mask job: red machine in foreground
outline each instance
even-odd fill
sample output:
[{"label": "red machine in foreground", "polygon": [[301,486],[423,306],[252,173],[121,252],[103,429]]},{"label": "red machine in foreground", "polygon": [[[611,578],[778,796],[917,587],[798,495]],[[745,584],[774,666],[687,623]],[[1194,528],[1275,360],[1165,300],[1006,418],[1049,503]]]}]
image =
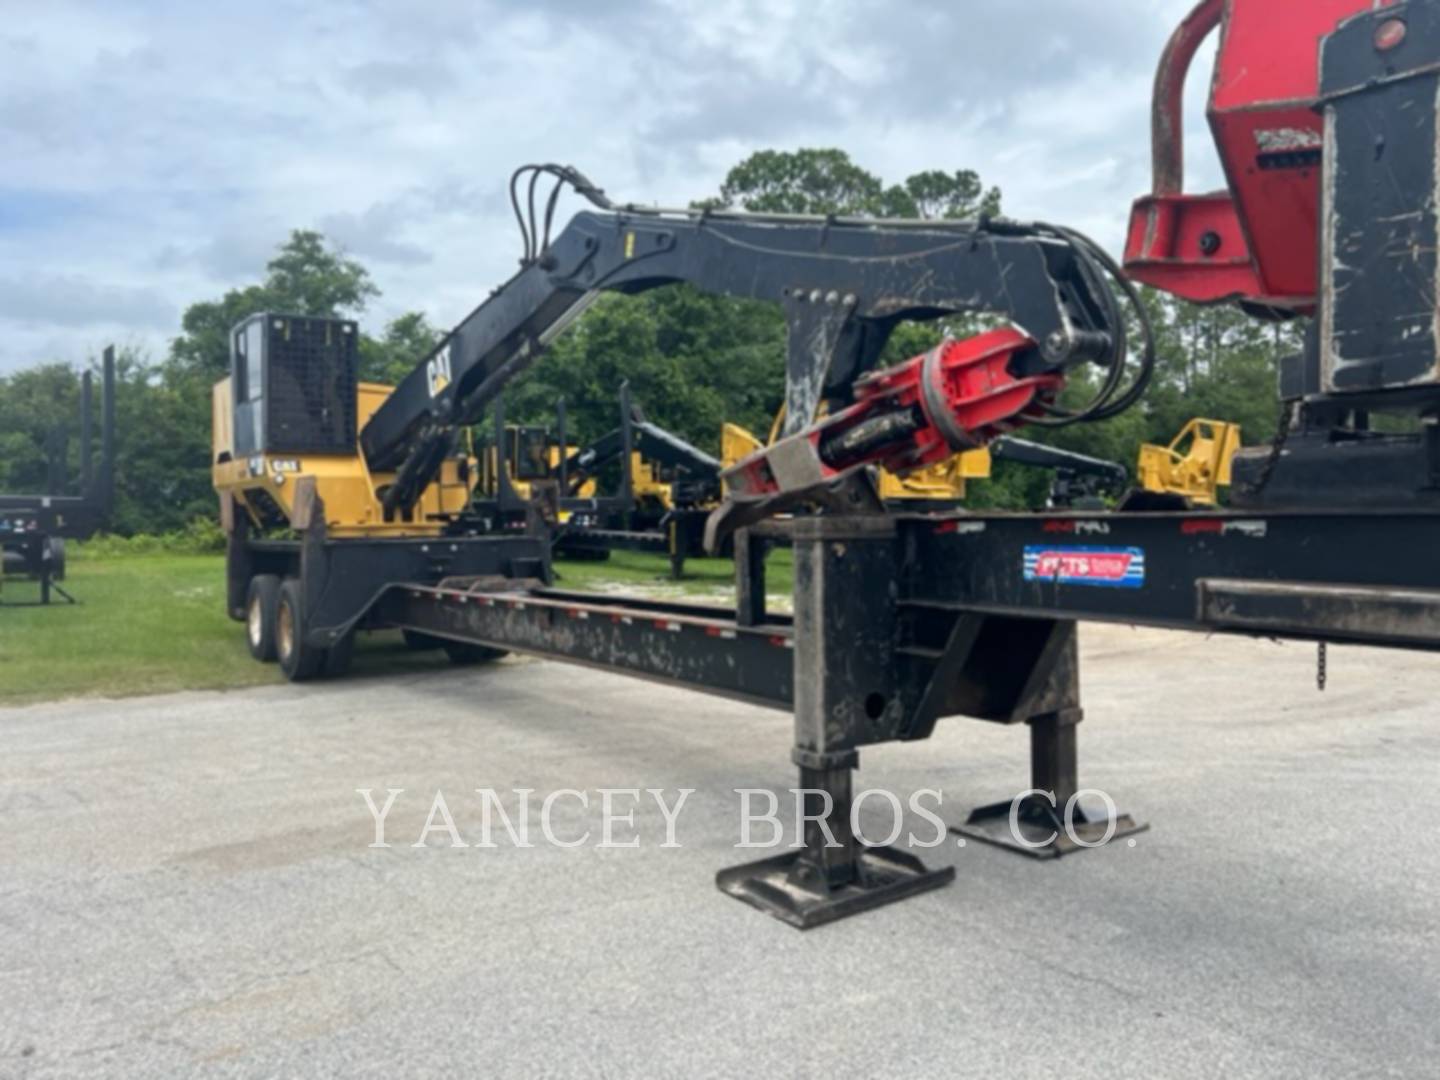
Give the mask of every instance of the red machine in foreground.
[{"label": "red machine in foreground", "polygon": [[[1271,0],[1204,0],[1171,38],[1157,72],[1152,119],[1153,191],[1134,205],[1126,246],[1124,267],[1134,279],[1198,303],[1235,300],[1291,313],[1310,313],[1315,307],[1324,120],[1318,104],[1320,43],[1346,18],[1378,6],[1373,0],[1304,0],[1301,4]],[[1191,64],[1201,44],[1218,28],[1223,32],[1209,100],[1209,119],[1229,190],[1207,194],[1184,194],[1183,92]]]},{"label": "red machine in foreground", "polygon": [[[1134,206],[1125,255],[1125,270],[1135,280],[1197,302],[1233,301],[1260,318],[1314,317],[1303,353],[1283,359],[1279,373],[1284,422],[1275,445],[1237,457],[1234,493],[1238,505],[1296,508],[1327,506],[1428,507],[1440,499],[1440,447],[1433,418],[1440,414],[1440,367],[1437,363],[1437,188],[1436,49],[1440,10],[1434,0],[1304,0],[1203,0],[1172,37],[1158,69],[1153,107],[1153,192]],[[1217,28],[1221,33],[1208,114],[1229,190],[1207,195],[1185,195],[1181,98],[1188,69],[1202,41]],[[1373,429],[1375,412],[1408,417],[1409,435],[1385,435]]]}]

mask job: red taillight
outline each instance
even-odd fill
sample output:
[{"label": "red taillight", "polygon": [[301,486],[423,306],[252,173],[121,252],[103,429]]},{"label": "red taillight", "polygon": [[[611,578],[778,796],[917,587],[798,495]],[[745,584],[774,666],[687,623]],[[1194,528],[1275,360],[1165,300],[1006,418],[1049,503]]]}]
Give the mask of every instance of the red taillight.
[{"label": "red taillight", "polygon": [[1377,51],[1384,52],[1389,51],[1399,46],[1405,39],[1408,33],[1407,23],[1402,19],[1395,18],[1386,20],[1376,29],[1374,37],[1374,45]]}]

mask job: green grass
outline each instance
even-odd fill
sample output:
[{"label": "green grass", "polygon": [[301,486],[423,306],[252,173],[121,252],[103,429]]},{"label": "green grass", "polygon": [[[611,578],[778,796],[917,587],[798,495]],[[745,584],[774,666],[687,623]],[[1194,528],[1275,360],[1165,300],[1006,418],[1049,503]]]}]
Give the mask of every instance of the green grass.
[{"label": "green grass", "polygon": [[[670,580],[668,562],[664,557],[640,552],[616,551],[607,560],[594,562],[565,560],[556,562],[557,587],[581,590],[607,591],[618,586],[633,587],[648,593],[674,593],[733,602],[734,570],[730,560],[701,558],[688,559],[685,564],[685,578],[679,582]],[[789,595],[792,582],[792,563],[790,550],[780,549],[771,553],[767,561],[767,589],[770,593]]]},{"label": "green grass", "polygon": [[[64,588],[80,602],[75,607],[61,603],[45,607],[0,607],[0,704],[91,694],[123,695],[198,688],[242,686],[279,680],[275,667],[257,664],[248,656],[240,626],[225,616],[223,558],[216,556],[152,555],[70,560]],[[2,597],[11,603],[39,595],[33,582],[7,579]]]},{"label": "green grass", "polygon": [[[0,607],[0,706],[79,696],[115,696],[275,684],[283,680],[276,665],[255,663],[246,649],[242,627],[224,614],[224,558],[211,555],[77,553],[73,549],[64,588],[81,602],[75,606],[58,603],[48,607]],[[664,557],[619,551],[605,562],[558,562],[559,587],[589,591],[624,589],[666,596],[682,594],[723,601],[733,595],[732,564],[723,560],[689,560],[683,582],[670,582]],[[409,651],[394,632],[363,635],[356,647],[356,674],[380,676],[444,667],[446,661],[440,653]],[[790,552],[777,550],[770,558],[770,592],[789,592]],[[0,597],[12,603],[37,597],[38,589],[32,582],[7,579]]]}]

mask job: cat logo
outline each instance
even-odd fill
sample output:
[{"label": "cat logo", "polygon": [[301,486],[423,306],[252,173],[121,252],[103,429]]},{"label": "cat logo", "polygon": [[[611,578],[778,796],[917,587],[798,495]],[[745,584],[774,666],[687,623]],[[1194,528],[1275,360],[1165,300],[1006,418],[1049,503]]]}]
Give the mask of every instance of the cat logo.
[{"label": "cat logo", "polygon": [[427,362],[427,371],[429,394],[433,398],[438,396],[447,389],[451,382],[451,365],[450,348],[448,344]]}]

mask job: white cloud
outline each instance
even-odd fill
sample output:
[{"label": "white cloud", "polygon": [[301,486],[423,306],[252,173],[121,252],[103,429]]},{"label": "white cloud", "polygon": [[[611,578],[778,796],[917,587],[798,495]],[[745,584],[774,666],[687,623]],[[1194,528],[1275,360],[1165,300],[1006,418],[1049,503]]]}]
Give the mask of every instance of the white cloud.
[{"label": "white cloud", "polygon": [[756,148],[836,145],[890,180],[924,168],[972,168],[1004,189],[1009,213],[1072,223],[1117,247],[1130,200],[1148,186],[1148,83],[1165,38],[1190,0],[924,2],[917,0],[639,0],[621,5],[568,1],[324,5],[288,0],[212,6],[169,0],[130,5],[58,0],[0,4],[0,265],[0,371],[50,359],[78,360],[111,333],[162,354],[185,306],[258,278],[274,246],[294,227],[321,227],[367,264],[384,294],[365,320],[373,325],[411,308],[451,324],[514,271],[517,247],[504,190],[512,168],[533,159],[574,163],[621,199],[675,205],[715,192],[728,167]]},{"label": "white cloud", "polygon": [[148,330],[163,330],[175,322],[179,311],[157,290],[63,276],[51,276],[41,273],[27,276],[0,277],[0,318],[23,327],[85,327],[98,323]]}]

